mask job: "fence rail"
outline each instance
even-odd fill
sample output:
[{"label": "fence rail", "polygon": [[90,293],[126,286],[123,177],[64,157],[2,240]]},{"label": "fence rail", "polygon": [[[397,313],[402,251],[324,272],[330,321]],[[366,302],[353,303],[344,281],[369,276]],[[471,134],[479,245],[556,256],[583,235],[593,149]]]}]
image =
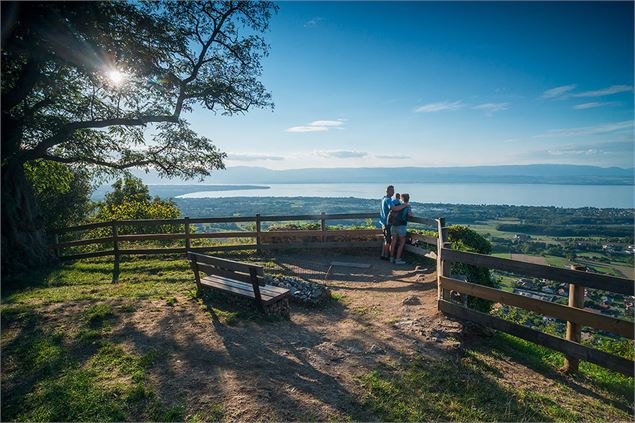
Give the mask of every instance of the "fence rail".
[{"label": "fence rail", "polygon": [[[56,242],[49,246],[58,253],[59,258],[68,260],[113,255],[117,258],[121,255],[157,254],[183,254],[187,251],[206,252],[218,251],[287,249],[362,248],[380,247],[382,242],[380,229],[327,229],[326,221],[366,219],[378,219],[378,214],[374,212],[361,213],[284,215],[266,215],[222,217],[165,219],[119,220],[86,224],[55,230]],[[255,223],[256,231],[191,232],[192,224],[213,224],[216,223]],[[262,229],[262,222],[312,221],[320,221],[320,229],[312,230],[278,230],[268,231]],[[180,233],[119,234],[119,228],[127,226],[152,226],[155,225],[184,226]],[[59,234],[98,229],[109,228],[112,236],[57,242]],[[121,249],[121,242],[150,241],[175,241],[184,240],[184,247]],[[192,246],[190,241],[201,239],[233,239],[231,238],[254,239],[255,243],[232,245]],[[102,244],[112,244],[112,249],[62,255],[61,251],[66,248]],[[436,237],[409,232],[409,238],[419,243],[437,245]],[[406,250],[436,258],[436,253],[414,245],[408,245]],[[413,217],[410,222],[436,227],[438,221],[429,218]],[[274,242],[281,238],[286,238],[302,242]]]},{"label": "fence rail", "polygon": [[[581,328],[585,326],[609,332],[634,340],[635,327],[633,322],[597,313],[584,308],[584,288],[592,288],[632,296],[635,292],[635,282],[631,280],[592,273],[575,269],[564,269],[543,265],[512,260],[450,249],[443,219],[439,219],[439,242],[437,267],[438,295],[438,307],[443,313],[484,325],[561,352],[565,354],[565,365],[563,370],[572,372],[577,371],[580,359],[633,377],[635,362],[581,344]],[[452,263],[459,263],[481,267],[508,271],[521,275],[542,278],[569,284],[569,303],[565,305],[524,296],[468,282],[451,277],[450,270]],[[513,323],[498,317],[468,308],[466,300],[460,304],[452,301],[451,291],[458,293],[463,297],[472,296],[531,311],[568,322],[567,323],[566,339]]]}]

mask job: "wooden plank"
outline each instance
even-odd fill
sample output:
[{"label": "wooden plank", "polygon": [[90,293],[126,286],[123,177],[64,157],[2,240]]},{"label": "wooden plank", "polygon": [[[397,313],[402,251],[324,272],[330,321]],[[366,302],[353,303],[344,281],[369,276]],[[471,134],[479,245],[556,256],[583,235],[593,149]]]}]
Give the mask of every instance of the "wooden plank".
[{"label": "wooden plank", "polygon": [[[232,277],[228,277],[214,274],[206,276],[202,279],[216,280],[226,284],[229,286],[234,286],[239,288],[246,287],[250,290],[252,289],[251,283],[238,280]],[[282,295],[289,293],[289,289],[268,285],[259,285],[262,295],[268,299],[272,298],[276,298]],[[199,271],[202,269],[199,267]]]},{"label": "wooden plank", "polygon": [[363,212],[359,213],[352,213],[330,214],[325,214],[323,219],[330,220],[340,220],[365,219],[369,219],[378,218],[379,214],[376,212]]},{"label": "wooden plank", "polygon": [[197,247],[193,247],[189,250],[199,253],[210,252],[226,251],[249,250],[256,250],[258,246],[255,244],[240,244],[238,245],[225,245],[215,246]]},{"label": "wooden plank", "polygon": [[378,212],[364,212],[362,213],[353,213],[331,214],[309,214],[299,215],[261,216],[261,221],[288,221],[311,220],[320,220],[323,218],[327,220],[342,220],[365,219],[378,217]]},{"label": "wooden plank", "polygon": [[190,224],[216,223],[233,223],[248,222],[252,222],[256,220],[255,216],[232,216],[228,217],[217,217],[195,218],[190,218]]},{"label": "wooden plank", "polygon": [[182,219],[146,219],[124,220],[120,220],[116,221],[118,226],[126,226],[157,225],[180,225],[185,223],[185,220],[181,218]]},{"label": "wooden plank", "polygon": [[107,256],[114,255],[114,251],[112,250],[107,250],[105,251],[100,251],[87,253],[83,253],[71,255],[68,255],[59,257],[60,260],[75,260],[85,258],[89,258]]},{"label": "wooden plank", "polygon": [[198,239],[233,238],[256,238],[258,232],[242,231],[236,231],[234,232],[225,232],[203,233],[194,233],[189,236],[193,239]]},{"label": "wooden plank", "polygon": [[62,242],[55,244],[50,245],[51,248],[62,248],[76,246],[107,243],[113,241],[113,237],[103,237],[101,238],[95,238],[79,240],[72,241]]},{"label": "wooden plank", "polygon": [[376,248],[383,245],[383,240],[379,240],[375,241],[361,241],[339,242],[326,242],[322,243],[316,242],[290,243],[282,243],[260,244],[262,249],[316,249],[329,249],[342,248],[346,249],[357,248]]},{"label": "wooden plank", "polygon": [[437,219],[426,218],[422,217],[412,216],[414,217],[408,218],[408,222],[418,223],[422,224],[437,227],[438,223]]},{"label": "wooden plank", "polygon": [[635,291],[635,283],[631,280],[605,275],[579,271],[513,260],[485,255],[449,249],[444,249],[443,254],[445,259],[455,262],[459,262],[476,266],[509,271],[530,276],[547,279],[560,282],[573,283],[590,288],[599,289],[619,293],[626,295],[634,295]]},{"label": "wooden plank", "polygon": [[[255,297],[252,285],[247,283],[236,281],[232,281],[235,283],[227,283],[229,280],[220,279],[217,277],[211,277],[207,277],[201,278],[201,285],[231,292],[236,294],[255,299]],[[266,304],[277,301],[289,295],[288,290],[287,292],[276,296],[268,296],[262,301]]]},{"label": "wooden plank", "polygon": [[[212,275],[217,275],[237,280],[248,283],[251,283],[250,275],[246,273],[240,272],[231,271],[218,268],[211,265],[202,263],[198,263],[199,269],[207,274]],[[265,285],[264,272],[260,272],[259,279],[260,284]]]},{"label": "wooden plank", "polygon": [[185,247],[179,247],[177,248],[162,248],[140,249],[123,249],[119,250],[119,255],[133,255],[156,254],[167,254],[186,253]]},{"label": "wooden plank", "polygon": [[227,270],[248,273],[251,268],[263,270],[261,266],[251,264],[212,256],[201,254],[194,252],[189,252],[188,256],[191,260],[194,256],[197,262],[207,264]]},{"label": "wooden plank", "polygon": [[99,228],[108,227],[112,224],[109,222],[96,222],[92,223],[74,226],[69,227],[65,228],[61,228],[54,230],[54,233],[60,234],[68,232],[84,230]]},{"label": "wooden plank", "polygon": [[497,317],[466,308],[448,301],[440,300],[438,304],[440,310],[445,313],[463,319],[473,321],[487,327],[502,331],[526,340],[583,360],[593,363],[597,365],[623,374],[630,377],[634,377],[634,362],[618,356],[598,350],[523,326]]},{"label": "wooden plank", "polygon": [[427,244],[437,246],[438,242],[438,238],[433,236],[426,235],[410,232],[408,232],[407,235],[408,238],[421,241]]},{"label": "wooden plank", "polygon": [[634,338],[635,325],[628,321],[607,316],[581,309],[574,308],[559,304],[527,297],[451,278],[440,276],[442,288],[452,290],[469,295],[518,307],[563,320],[608,331],[630,339]]},{"label": "wooden plank", "polygon": [[119,235],[118,238],[120,241],[124,241],[128,242],[133,241],[158,240],[166,240],[185,239],[186,237],[185,233],[154,233],[152,234],[139,234]]},{"label": "wooden plank", "polygon": [[419,247],[408,244],[404,244],[404,251],[405,251],[425,257],[433,260],[437,260],[437,255],[435,252]]}]

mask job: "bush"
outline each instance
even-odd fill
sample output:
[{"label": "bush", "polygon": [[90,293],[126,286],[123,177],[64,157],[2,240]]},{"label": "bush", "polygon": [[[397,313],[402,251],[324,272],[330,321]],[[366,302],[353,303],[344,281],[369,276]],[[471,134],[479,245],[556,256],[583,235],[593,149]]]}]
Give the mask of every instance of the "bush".
[{"label": "bush", "polygon": [[[451,225],[448,230],[448,240],[451,244],[452,249],[477,253],[482,254],[490,254],[492,249],[490,242],[481,235],[466,226],[456,225]],[[495,288],[499,287],[497,281],[491,277],[489,269],[458,263],[453,263],[451,269],[451,274],[456,274],[465,275],[469,282]],[[489,313],[493,302],[475,297],[468,297],[468,306],[482,312]]]}]

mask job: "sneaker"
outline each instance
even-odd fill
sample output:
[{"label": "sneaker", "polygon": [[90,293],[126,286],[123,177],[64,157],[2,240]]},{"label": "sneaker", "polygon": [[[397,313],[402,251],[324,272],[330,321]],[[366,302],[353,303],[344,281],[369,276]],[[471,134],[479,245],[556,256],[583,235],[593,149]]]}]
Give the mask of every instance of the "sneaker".
[{"label": "sneaker", "polygon": [[384,256],[380,256],[380,260],[388,261],[389,259],[389,258]]},{"label": "sneaker", "polygon": [[395,259],[392,257],[390,257],[390,263],[395,263]]},{"label": "sneaker", "polygon": [[406,262],[400,259],[396,259],[394,262],[394,264],[401,265],[403,265],[408,264]]}]

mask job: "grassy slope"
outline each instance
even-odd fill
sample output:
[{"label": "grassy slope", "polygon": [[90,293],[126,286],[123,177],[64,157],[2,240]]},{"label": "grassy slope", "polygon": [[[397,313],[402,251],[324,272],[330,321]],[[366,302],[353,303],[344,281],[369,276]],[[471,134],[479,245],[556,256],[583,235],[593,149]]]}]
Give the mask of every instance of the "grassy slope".
[{"label": "grassy slope", "polygon": [[[133,352],[110,336],[114,319],[122,319],[145,301],[164,301],[167,308],[178,298],[191,298],[194,293],[191,270],[185,261],[171,258],[122,260],[117,283],[113,283],[113,266],[109,258],[82,261],[66,265],[49,272],[37,272],[2,282],[2,420],[65,421],[115,421],[130,420],[177,421],[205,421],[222,419],[223,404],[215,404],[204,410],[191,410],[186,403],[174,403],[171,398],[162,397],[149,375],[153,368],[166,365],[166,356],[160,351]],[[629,420],[628,406],[632,406],[633,381],[591,366],[584,366],[585,388],[601,399],[587,402],[570,387],[570,382],[553,373],[554,355],[547,350],[500,335],[490,342],[466,351],[466,355],[433,362],[420,359],[388,372],[380,371],[360,376],[367,402],[379,418],[387,420],[422,420],[439,419],[462,420]],[[510,386],[497,376],[496,363],[509,363],[512,359],[552,373],[554,382],[539,393],[526,386]],[[217,309],[217,314],[230,321],[236,317]],[[556,400],[561,394],[570,397],[567,404],[561,404]]]}]

